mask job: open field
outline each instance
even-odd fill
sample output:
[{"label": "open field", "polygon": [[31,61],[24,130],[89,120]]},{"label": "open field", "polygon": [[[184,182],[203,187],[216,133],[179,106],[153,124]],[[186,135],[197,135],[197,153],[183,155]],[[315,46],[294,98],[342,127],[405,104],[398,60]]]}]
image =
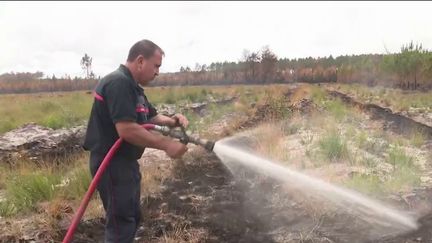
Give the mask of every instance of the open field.
[{"label": "open field", "polygon": [[[56,129],[57,128],[69,127],[81,124],[85,124],[90,113],[93,98],[91,92],[77,91],[72,92],[62,92],[48,93],[4,95],[0,96],[0,103],[2,104],[0,108],[0,133],[6,132],[28,123],[33,122],[48,127]],[[242,96],[242,103],[256,102],[268,92],[273,90],[277,90],[277,85],[268,87],[266,86],[220,86],[174,87],[164,87],[146,88],[146,94],[151,102],[155,105],[166,104],[183,104],[200,102],[205,101],[208,96],[218,98],[237,94]]]},{"label": "open field", "polygon": [[[423,114],[431,115],[429,95],[422,93],[409,93],[385,89],[377,91],[360,86],[318,86],[298,84],[289,85],[168,88],[148,88],[145,93],[155,105],[192,103],[207,101],[210,96],[217,98],[236,96],[234,102],[221,105],[209,104],[201,114],[191,111],[186,114],[191,121],[191,131],[213,140],[236,134],[247,135],[247,141],[238,140],[239,145],[285,166],[343,187],[349,188],[384,202],[393,207],[414,212],[421,221],[420,230],[397,236],[397,232],[388,232],[338,209],[329,203],[310,200],[306,191],[299,187],[294,191],[280,181],[239,166],[229,169],[214,156],[194,146],[182,160],[172,161],[161,151],[147,150],[141,161],[142,181],[142,205],[144,221],[137,235],[137,242],[415,242],[429,242],[432,238],[429,232],[432,195],[432,139],[422,132],[399,133],[397,129],[389,129],[390,121],[376,117],[327,94],[326,89],[333,88],[345,93],[351,92],[358,98],[367,97],[365,102],[381,104],[378,100],[387,99],[391,107],[402,107],[402,104],[421,109]],[[3,163],[0,167],[0,225],[6,231],[0,235],[0,241],[19,239],[30,241],[39,237],[45,240],[61,240],[70,219],[89,183],[86,153],[79,153],[66,158],[57,158],[59,166],[49,161],[37,164],[32,161],[19,161],[13,165]],[[0,115],[10,123],[1,122],[3,133],[30,121],[54,128],[85,124],[91,106],[92,96],[84,92],[0,96]],[[76,237],[85,241],[101,241],[103,211],[96,195],[85,214],[85,226],[79,229]]]}]

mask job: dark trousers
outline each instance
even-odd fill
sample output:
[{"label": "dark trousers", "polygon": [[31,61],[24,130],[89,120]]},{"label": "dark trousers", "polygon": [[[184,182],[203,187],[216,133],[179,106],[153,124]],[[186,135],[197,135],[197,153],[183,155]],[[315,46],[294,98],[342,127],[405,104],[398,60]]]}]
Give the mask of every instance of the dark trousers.
[{"label": "dark trousers", "polygon": [[[120,156],[114,156],[106,170],[103,174],[97,188],[106,213],[105,238],[105,243],[126,243],[133,242],[141,219],[140,206],[140,187],[141,175],[139,169],[139,163],[135,160],[129,160],[125,159]],[[91,153],[90,158],[90,170],[93,178],[105,155]]]}]

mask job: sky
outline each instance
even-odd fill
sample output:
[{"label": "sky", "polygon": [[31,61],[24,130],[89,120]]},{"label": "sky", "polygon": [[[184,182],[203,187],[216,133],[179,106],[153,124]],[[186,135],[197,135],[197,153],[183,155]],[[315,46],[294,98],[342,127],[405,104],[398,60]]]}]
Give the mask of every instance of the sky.
[{"label": "sky", "polygon": [[244,1],[238,2],[83,2],[0,2],[0,73],[11,72],[30,72],[41,71],[48,75],[54,74],[59,77],[63,75],[80,76],[84,74],[80,64],[81,57],[86,53],[93,58],[93,71],[98,76],[103,76],[117,68],[119,64],[125,63],[129,49],[134,43],[142,39],[150,39],[164,49],[166,54],[160,72],[176,72],[183,66],[194,68],[196,63],[205,64],[220,61],[239,61],[244,50],[257,51],[267,45],[280,58],[316,57],[374,53],[397,52],[402,45],[412,41],[422,43],[425,48],[432,50],[432,2],[248,2]]}]

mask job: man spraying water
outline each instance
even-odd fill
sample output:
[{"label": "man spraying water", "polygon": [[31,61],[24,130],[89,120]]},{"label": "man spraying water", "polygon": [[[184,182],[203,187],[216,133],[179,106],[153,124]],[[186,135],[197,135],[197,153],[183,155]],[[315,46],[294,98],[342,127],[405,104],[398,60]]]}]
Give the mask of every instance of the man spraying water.
[{"label": "man spraying water", "polygon": [[121,65],[118,69],[104,77],[98,84],[94,92],[95,97],[89,121],[84,145],[85,149],[90,151],[90,168],[93,178],[104,157],[119,137],[124,140],[103,174],[97,187],[106,213],[105,242],[133,242],[136,231],[140,221],[140,186],[141,176],[137,160],[141,157],[145,147],[155,148],[165,151],[170,158],[180,158],[187,150],[186,145],[163,136],[156,135],[146,130],[140,125],[150,123],[168,127],[181,126],[186,127],[189,121],[181,114],[170,117],[159,114],[147,99],[141,86],[145,86],[158,75],[164,53],[160,47],[148,40],[141,40],[132,46],[125,65]]}]

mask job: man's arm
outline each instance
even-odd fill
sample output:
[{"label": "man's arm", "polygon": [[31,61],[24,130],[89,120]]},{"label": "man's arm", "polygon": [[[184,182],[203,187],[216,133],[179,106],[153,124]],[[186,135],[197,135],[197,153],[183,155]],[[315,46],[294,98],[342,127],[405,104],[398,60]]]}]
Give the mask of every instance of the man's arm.
[{"label": "man's arm", "polygon": [[159,135],[154,134],[141,127],[136,121],[137,120],[136,107],[136,97],[134,91],[135,87],[130,84],[127,80],[115,80],[107,85],[105,88],[105,99],[112,121],[115,125],[117,132],[121,138],[134,145],[141,147],[149,147],[164,150],[167,154],[169,156],[173,158],[177,158],[184,154],[187,150],[187,147],[183,144]]},{"label": "man's arm", "polygon": [[142,147],[148,147],[157,149],[165,151],[170,158],[179,158],[187,151],[187,147],[183,144],[159,135],[154,134],[148,131],[135,122],[127,121],[120,121],[115,124],[118,133],[121,138],[130,143],[137,146]]},{"label": "man's arm", "polygon": [[157,114],[157,115],[150,119],[150,122],[157,125],[164,126],[174,127],[176,124],[176,122],[174,118],[160,114]]},{"label": "man's arm", "polygon": [[159,114],[150,119],[150,122],[157,125],[173,127],[180,125],[184,126],[182,127],[187,127],[189,122],[188,121],[186,117],[180,114],[176,114],[172,117],[167,116],[160,114]]}]

